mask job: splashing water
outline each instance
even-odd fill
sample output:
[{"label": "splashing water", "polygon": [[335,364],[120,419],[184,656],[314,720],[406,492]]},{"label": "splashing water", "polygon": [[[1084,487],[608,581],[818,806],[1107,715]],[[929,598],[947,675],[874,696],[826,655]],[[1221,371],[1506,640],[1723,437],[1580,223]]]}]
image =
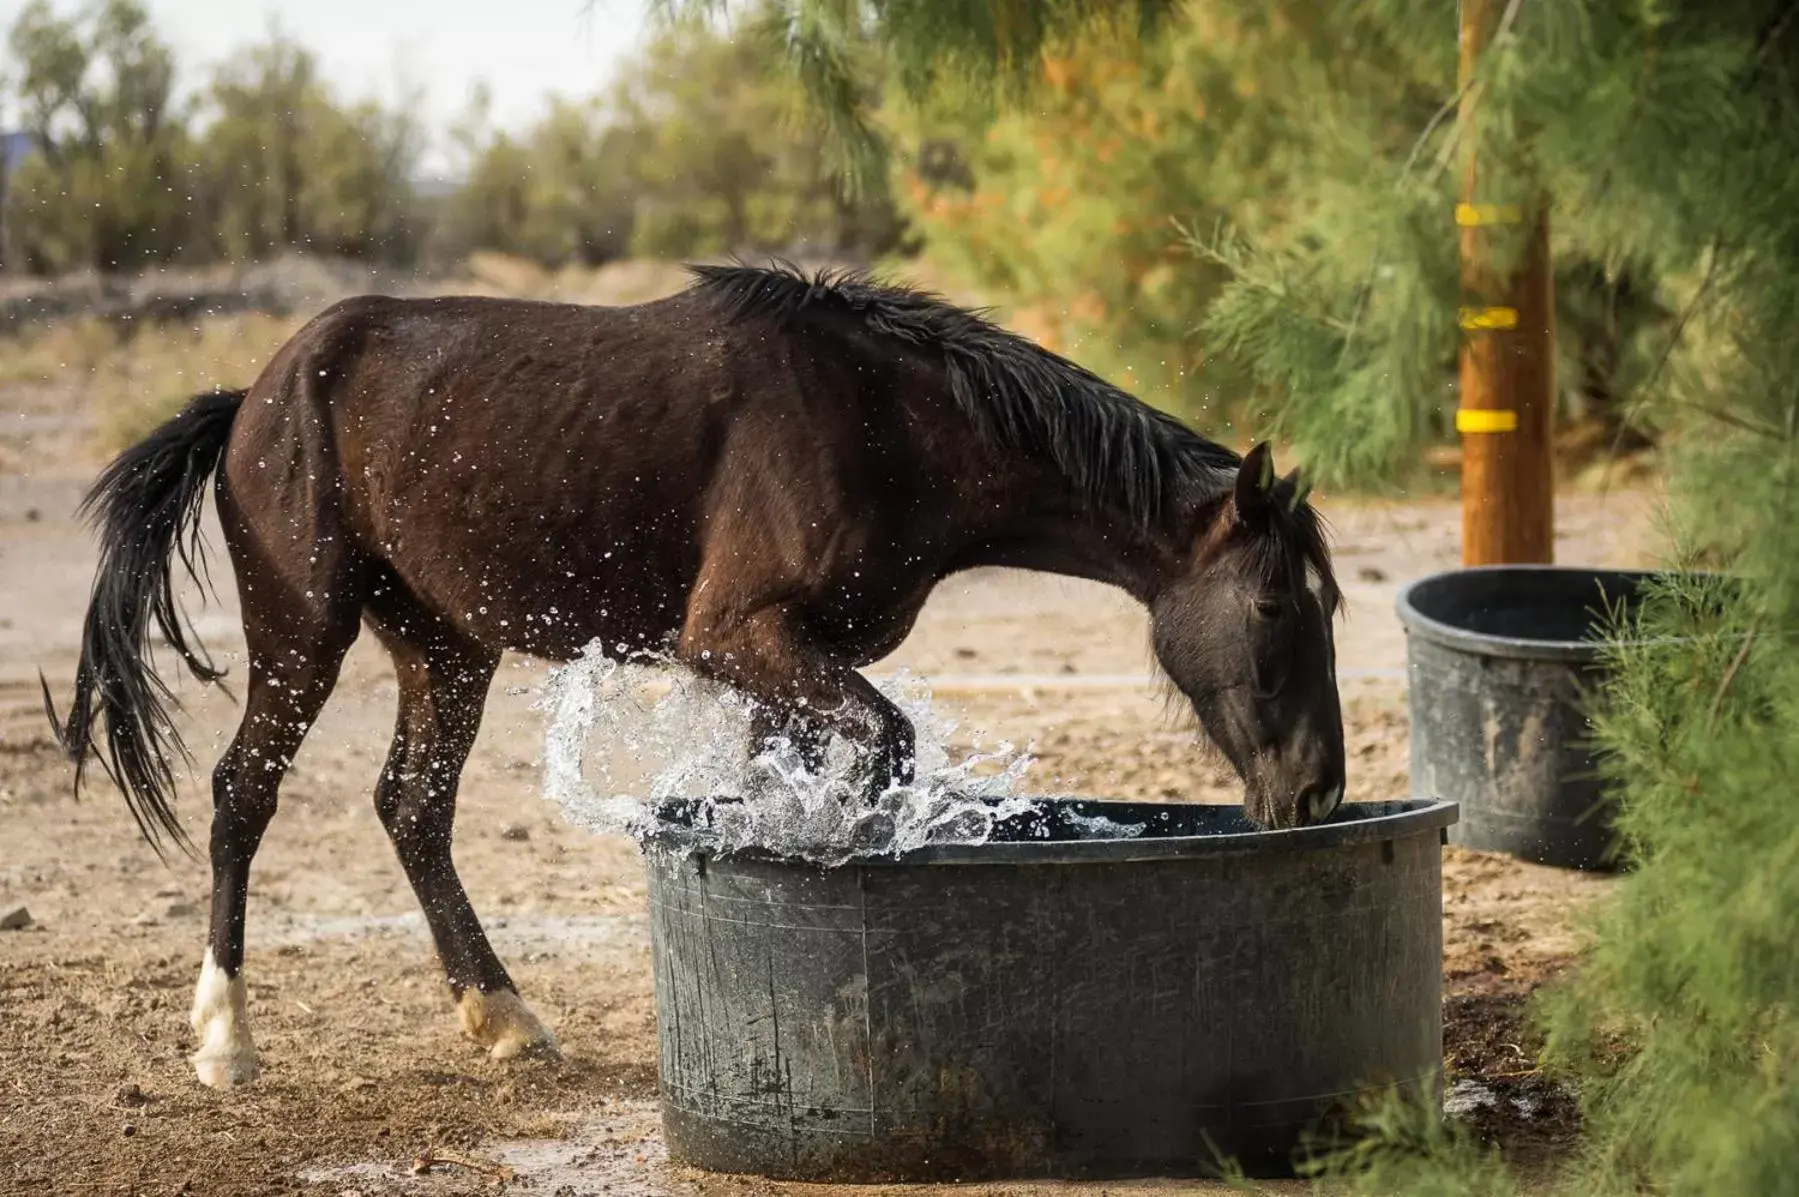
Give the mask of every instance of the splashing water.
[{"label": "splashing water", "polygon": [[[749,753],[751,702],[738,693],[661,656],[624,663],[605,657],[597,641],[574,661],[552,672],[537,709],[546,711],[545,791],[572,824],[595,832],[628,834],[642,845],[687,852],[754,849],[831,866],[858,856],[897,854],[930,845],[985,843],[998,822],[1035,810],[1040,800],[1015,793],[1032,760],[1006,743],[952,762],[947,743],[956,726],[935,711],[927,688],[902,675],[880,688],[913,721],[917,735],[915,782],[887,789],[871,807],[856,790],[852,746],[834,739],[821,772],[809,773],[790,744],[779,743],[752,758]],[[676,799],[698,803],[691,820],[664,820],[657,809]],[[1130,836],[1141,828],[1092,828],[1096,838]]]}]

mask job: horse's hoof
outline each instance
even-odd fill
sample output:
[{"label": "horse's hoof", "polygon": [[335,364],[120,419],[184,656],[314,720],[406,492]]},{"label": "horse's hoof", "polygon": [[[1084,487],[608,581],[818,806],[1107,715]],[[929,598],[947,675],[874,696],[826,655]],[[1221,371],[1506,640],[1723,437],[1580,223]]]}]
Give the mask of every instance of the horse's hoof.
[{"label": "horse's hoof", "polygon": [[490,1058],[501,1061],[519,1058],[540,1059],[560,1059],[560,1050],[554,1036],[516,992],[508,989],[485,993],[472,989],[464,992],[458,1002],[458,1012],[464,1032],[477,1043],[489,1049]]},{"label": "horse's hoof", "polygon": [[253,1049],[239,1048],[215,1054],[202,1050],[189,1057],[201,1084],[216,1090],[229,1090],[248,1083],[259,1075],[260,1068]]},{"label": "horse's hoof", "polygon": [[259,1071],[257,1056],[248,1026],[246,986],[242,974],[232,978],[216,965],[209,949],[205,957],[190,1016],[190,1024],[200,1039],[200,1047],[189,1059],[201,1084],[224,1091],[255,1079]]}]

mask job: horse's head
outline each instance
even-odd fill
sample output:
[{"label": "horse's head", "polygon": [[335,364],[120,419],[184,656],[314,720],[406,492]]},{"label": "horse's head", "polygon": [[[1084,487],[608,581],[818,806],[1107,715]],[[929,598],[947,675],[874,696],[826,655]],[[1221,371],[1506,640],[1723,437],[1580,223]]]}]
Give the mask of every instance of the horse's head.
[{"label": "horse's head", "polygon": [[1340,600],[1317,515],[1299,497],[1294,478],[1275,480],[1270,450],[1264,443],[1244,458],[1229,496],[1205,512],[1179,575],[1163,587],[1152,603],[1155,654],[1162,668],[1190,703],[1204,731],[1228,758],[1245,785],[1244,813],[1265,827],[1288,828],[1323,821],[1343,799],[1346,753],[1336,678],[1332,621]]}]

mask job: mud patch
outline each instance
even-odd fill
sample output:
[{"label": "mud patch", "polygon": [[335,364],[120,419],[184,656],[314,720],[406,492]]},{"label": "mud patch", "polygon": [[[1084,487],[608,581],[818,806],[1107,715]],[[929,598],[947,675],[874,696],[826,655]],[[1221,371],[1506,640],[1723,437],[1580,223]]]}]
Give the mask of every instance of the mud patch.
[{"label": "mud patch", "polygon": [[346,1197],[384,1197],[388,1194],[460,1193],[495,1189],[569,1197],[689,1197],[700,1190],[670,1167],[662,1138],[657,1104],[645,1101],[610,1101],[601,1116],[584,1121],[565,1138],[498,1141],[474,1153],[453,1152],[398,1161],[370,1161],[310,1167],[296,1174],[301,1183]]},{"label": "mud patch", "polygon": [[1579,1137],[1580,1117],[1576,1094],[1545,1075],[1537,1064],[1543,1042],[1526,1015],[1533,987],[1490,982],[1454,985],[1443,1003],[1445,1055],[1451,1081],[1446,1097],[1445,1112],[1470,1127],[1481,1141],[1497,1146],[1516,1163],[1530,1169],[1565,1157]]}]

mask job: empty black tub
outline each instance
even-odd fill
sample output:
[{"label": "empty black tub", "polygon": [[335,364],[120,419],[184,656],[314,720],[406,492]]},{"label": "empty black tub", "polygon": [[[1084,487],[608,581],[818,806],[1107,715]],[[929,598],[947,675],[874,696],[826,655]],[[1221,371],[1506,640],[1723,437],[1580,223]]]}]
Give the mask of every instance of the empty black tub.
[{"label": "empty black tub", "polygon": [[1604,676],[1597,658],[1609,608],[1632,609],[1650,572],[1547,566],[1502,566],[1459,569],[1422,578],[1401,591],[1396,608],[1407,633],[1411,774],[1413,795],[1442,794],[1461,806],[1452,842],[1564,868],[1607,869],[1617,864],[1607,790],[1597,775],[1584,694]]},{"label": "empty black tub", "polygon": [[[992,842],[823,868],[751,855],[709,859],[648,852],[664,1128],[672,1158],[704,1169],[785,1179],[872,1182],[1208,1174],[1222,1155],[1261,1175],[1289,1172],[1303,1137],[1366,1092],[1393,1084],[1433,1100],[1441,1068],[1441,834],[1455,818],[1454,804],[1425,801],[1345,804],[1328,824],[1285,832],[1258,832],[1237,808],[1041,799],[1034,813],[1001,823]],[[1080,820],[1097,815],[1143,829],[1133,838],[1105,838]],[[677,822],[696,808],[679,803],[665,810]]]}]

